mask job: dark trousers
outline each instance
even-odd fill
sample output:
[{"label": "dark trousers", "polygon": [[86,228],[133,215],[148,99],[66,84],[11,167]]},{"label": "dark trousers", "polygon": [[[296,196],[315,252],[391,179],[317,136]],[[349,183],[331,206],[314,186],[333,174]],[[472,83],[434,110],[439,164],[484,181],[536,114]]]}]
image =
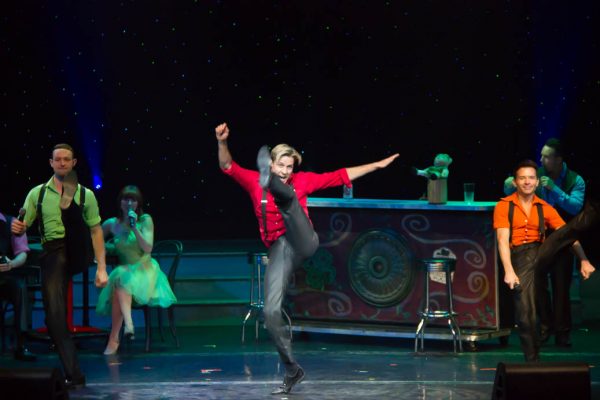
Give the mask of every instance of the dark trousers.
[{"label": "dark trousers", "polygon": [[511,249],[511,261],[516,274],[521,284],[513,289],[513,298],[515,310],[515,321],[518,327],[518,332],[522,348],[526,361],[539,361],[539,345],[536,322],[536,291],[535,293],[536,280],[535,261],[540,243],[531,243]]},{"label": "dark trousers", "polygon": [[28,328],[26,310],[28,301],[26,284],[24,278],[13,276],[8,276],[4,273],[5,276],[0,275],[0,300],[8,301],[13,305],[15,325],[16,344],[18,349],[24,347],[24,333]]},{"label": "dark trousers", "polygon": [[274,175],[270,183],[269,188],[283,217],[286,233],[277,240],[268,250],[269,261],[264,278],[264,293],[265,299],[264,310],[265,325],[275,345],[281,360],[285,366],[287,375],[294,376],[299,366],[293,356],[292,351],[291,340],[282,316],[282,305],[289,280],[295,268],[300,267],[306,259],[312,256],[318,247],[318,237],[310,221],[304,212],[292,188],[284,183]]},{"label": "dark trousers", "polygon": [[553,262],[555,257],[558,252],[569,247],[585,233],[596,227],[600,221],[600,200],[590,199],[585,202],[583,209],[565,225],[548,236],[540,248],[536,262],[536,268],[540,273],[547,272]]},{"label": "dark trousers", "polygon": [[81,375],[74,342],[67,324],[67,294],[68,284],[73,274],[88,266],[89,255],[87,246],[84,242],[89,242],[90,230],[85,226],[80,208],[73,202],[67,210],[62,210],[62,221],[65,227],[65,238],[44,243],[44,252],[41,257],[42,293],[45,315],[45,322],[50,336],[55,346],[63,366],[65,374],[68,379],[76,378]]},{"label": "dark trousers", "polygon": [[[556,255],[552,264],[549,269],[549,274],[542,271],[538,274],[537,291],[537,307],[541,331],[544,332],[554,332],[557,337],[568,338],[571,328],[571,317],[570,288],[573,277],[573,269],[574,257],[569,248],[565,248],[560,251]],[[550,295],[548,284],[548,277],[550,280],[552,294]]]},{"label": "dark trousers", "polygon": [[[572,244],[586,233],[597,227],[600,222],[600,201],[596,198],[588,198],[585,203],[583,209],[565,225],[548,236],[539,249],[535,263],[535,268],[537,276],[544,276],[553,271],[553,265],[557,259],[563,257],[562,254],[570,254],[569,250]],[[569,287],[563,286],[563,289],[557,288],[558,295],[563,307],[562,312],[560,308],[555,309],[558,318],[563,318],[560,322],[556,321],[555,329],[558,335],[571,328],[571,319],[569,297]],[[561,273],[569,282],[570,287],[572,264],[567,268],[565,263],[565,268],[560,270],[556,275],[556,280],[559,281]],[[568,318],[565,318],[566,313],[568,313]],[[567,279],[566,275],[570,275]]]}]

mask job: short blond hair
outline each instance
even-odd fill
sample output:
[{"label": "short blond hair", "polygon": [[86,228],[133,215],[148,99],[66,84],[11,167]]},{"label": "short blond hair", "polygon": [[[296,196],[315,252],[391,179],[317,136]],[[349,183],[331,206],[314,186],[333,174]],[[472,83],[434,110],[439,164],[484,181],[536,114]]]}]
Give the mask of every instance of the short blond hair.
[{"label": "short blond hair", "polygon": [[282,143],[274,147],[271,151],[271,157],[273,162],[276,162],[285,156],[292,157],[294,160],[296,165],[300,165],[302,161],[302,157],[299,152],[288,144]]}]

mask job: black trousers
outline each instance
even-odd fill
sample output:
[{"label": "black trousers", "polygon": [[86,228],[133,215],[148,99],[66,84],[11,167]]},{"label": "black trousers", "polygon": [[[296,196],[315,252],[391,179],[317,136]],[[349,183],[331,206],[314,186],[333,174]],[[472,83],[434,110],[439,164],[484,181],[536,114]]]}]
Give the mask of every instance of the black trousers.
[{"label": "black trousers", "polygon": [[540,248],[536,261],[536,269],[542,273],[547,273],[554,260],[554,258],[560,251],[569,247],[585,233],[597,227],[600,222],[600,200],[594,199],[588,199],[585,203],[583,209],[565,225],[548,236]]},{"label": "black trousers", "polygon": [[[569,253],[570,246],[577,240],[578,240],[586,233],[598,227],[600,220],[600,199],[590,197],[586,201],[582,210],[565,225],[548,236],[539,249],[534,267],[538,276],[546,276],[552,269],[555,261]],[[559,307],[555,311],[557,317],[562,319],[556,322],[555,329],[557,333],[567,333],[571,326],[570,303],[568,302],[569,294],[569,288],[565,287],[562,291],[558,287],[557,291],[562,299],[563,311]],[[565,268],[556,272],[556,280],[561,275],[565,276],[565,280],[569,279],[569,287],[571,276],[566,277],[567,274],[571,275],[572,267],[572,263],[568,268],[565,261]],[[568,318],[565,316],[568,311]]]},{"label": "black trousers", "polygon": [[276,176],[272,176],[269,188],[283,217],[286,233],[277,240],[268,250],[269,261],[264,278],[264,293],[265,299],[264,310],[265,325],[273,341],[289,376],[294,376],[299,366],[293,356],[290,336],[287,331],[285,322],[282,316],[282,305],[289,280],[295,268],[300,267],[306,259],[312,256],[318,247],[318,237],[310,221],[299,203],[294,191],[291,187],[285,184]]},{"label": "black trousers", "polygon": [[535,262],[540,243],[532,243],[524,245],[511,249],[511,261],[516,274],[521,284],[513,289],[513,298],[515,310],[515,321],[518,327],[518,332],[522,348],[526,361],[539,361],[539,344],[537,332],[536,299],[536,277]]},{"label": "black trousers", "polygon": [[88,266],[90,257],[88,245],[84,242],[89,243],[90,232],[83,220],[81,209],[73,202],[67,210],[62,210],[62,221],[65,227],[65,238],[47,242],[43,244],[44,251],[41,257],[42,293],[45,314],[45,321],[49,335],[55,345],[67,379],[77,378],[81,375],[74,342],[67,324],[67,294],[68,284],[73,274]]},{"label": "black trousers", "polygon": [[[571,317],[570,288],[573,277],[573,273],[574,257],[569,248],[564,248],[557,253],[551,266],[548,268],[549,274],[542,271],[538,274],[536,286],[537,290],[537,301],[536,305],[540,324],[541,331],[554,332],[557,337],[568,337],[571,330],[572,321]],[[550,280],[552,295],[549,291],[548,277]]]},{"label": "black trousers", "polygon": [[26,311],[28,302],[28,294],[25,279],[21,277],[7,275],[7,272],[0,276],[0,299],[9,302],[13,305],[15,324],[16,343],[17,349],[24,346],[24,332],[26,332],[28,327]]}]

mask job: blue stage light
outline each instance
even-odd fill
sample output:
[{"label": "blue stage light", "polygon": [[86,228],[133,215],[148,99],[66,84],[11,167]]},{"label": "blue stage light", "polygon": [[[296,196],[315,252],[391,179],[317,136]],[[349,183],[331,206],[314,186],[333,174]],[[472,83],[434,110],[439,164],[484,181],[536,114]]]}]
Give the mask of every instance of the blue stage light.
[{"label": "blue stage light", "polygon": [[93,187],[97,190],[103,189],[102,188],[102,181],[101,179],[98,175],[94,175],[93,178]]}]

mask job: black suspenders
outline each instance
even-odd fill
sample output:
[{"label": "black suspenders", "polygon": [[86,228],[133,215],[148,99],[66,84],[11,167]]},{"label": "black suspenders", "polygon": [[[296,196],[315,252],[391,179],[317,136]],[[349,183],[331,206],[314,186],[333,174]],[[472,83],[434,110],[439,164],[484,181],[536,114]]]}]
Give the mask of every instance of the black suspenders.
[{"label": "black suspenders", "polygon": [[268,234],[267,227],[266,213],[267,197],[267,190],[263,188],[262,195],[261,203],[262,211],[262,216],[263,228],[265,242],[267,239],[267,232]]},{"label": "black suspenders", "polygon": [[[544,216],[543,211],[542,204],[538,203],[536,204],[539,220],[539,232],[541,241],[545,240],[545,229]],[[512,230],[514,211],[514,204],[511,200],[509,203],[509,208],[508,217],[510,226],[509,233],[509,245],[511,244],[512,238]]]},{"label": "black suspenders", "polygon": [[[43,220],[42,213],[42,203],[47,187],[45,183],[41,188],[38,197],[36,208],[36,212],[38,220],[39,231],[40,235],[42,241],[45,241],[45,233]],[[85,204],[85,187],[79,184],[80,194],[80,201],[79,205],[83,213],[83,208]]]}]

